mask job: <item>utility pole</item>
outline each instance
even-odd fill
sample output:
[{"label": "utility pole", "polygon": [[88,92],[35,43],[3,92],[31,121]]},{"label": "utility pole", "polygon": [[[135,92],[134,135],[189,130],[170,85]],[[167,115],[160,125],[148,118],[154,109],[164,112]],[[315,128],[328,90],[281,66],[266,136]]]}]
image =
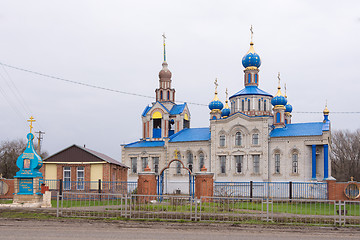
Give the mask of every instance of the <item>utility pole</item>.
[{"label": "utility pole", "polygon": [[34,133],[38,134],[38,138],[37,136],[38,142],[37,151],[39,155],[41,152],[41,142],[43,139],[43,134],[45,134],[45,132],[39,131]]}]

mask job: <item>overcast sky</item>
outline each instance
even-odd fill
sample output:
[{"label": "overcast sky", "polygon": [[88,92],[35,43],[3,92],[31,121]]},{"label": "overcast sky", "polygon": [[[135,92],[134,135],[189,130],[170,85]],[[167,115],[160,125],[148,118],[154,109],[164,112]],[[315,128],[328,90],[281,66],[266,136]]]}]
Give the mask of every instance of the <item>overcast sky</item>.
[{"label": "overcast sky", "polygon": [[[0,62],[6,64],[70,80],[126,92],[155,97],[154,91],[158,86],[158,73],[161,69],[162,57],[162,32],[167,34],[167,61],[172,72],[172,85],[176,90],[176,100],[206,104],[212,100],[214,92],[214,78],[219,78],[219,97],[224,101],[226,87],[230,96],[243,88],[243,67],[240,61],[249,48],[251,23],[254,29],[254,46],[262,61],[260,69],[260,89],[275,95],[277,88],[277,73],[281,72],[282,83],[286,82],[289,103],[293,105],[293,122],[323,121],[322,111],[327,100],[333,129],[359,129],[360,114],[344,114],[331,112],[359,112],[360,68],[360,1],[292,1],[288,0],[270,1],[183,1],[104,1],[63,1],[38,0],[27,1],[0,0]],[[120,160],[120,145],[138,140],[141,136],[141,114],[146,105],[150,104],[154,99],[106,91],[73,84],[5,67],[0,65],[0,141],[26,138],[29,129],[26,121],[32,114],[36,120],[35,131],[45,131],[42,148],[52,154],[74,144],[82,145]],[[209,127],[209,111],[207,106],[190,105],[191,127]],[[296,112],[320,112],[310,114]]]}]

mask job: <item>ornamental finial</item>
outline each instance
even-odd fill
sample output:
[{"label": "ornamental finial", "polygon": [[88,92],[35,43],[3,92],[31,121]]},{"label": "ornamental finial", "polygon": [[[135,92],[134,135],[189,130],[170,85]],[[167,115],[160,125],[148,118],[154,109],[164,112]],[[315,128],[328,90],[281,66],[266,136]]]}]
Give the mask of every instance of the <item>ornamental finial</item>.
[{"label": "ornamental finial", "polygon": [[329,109],[327,107],[327,101],[326,99],[325,109],[323,111],[324,116],[325,115],[329,115]]},{"label": "ornamental finial", "polygon": [[217,77],[214,82],[215,86],[215,94],[217,94],[217,89],[218,85],[217,80],[218,82]]},{"label": "ornamental finial", "polygon": [[250,28],[251,36],[251,44],[253,41],[253,29],[252,24]]},{"label": "ornamental finial", "polygon": [[166,37],[164,32],[162,36],[163,38],[163,54],[164,62],[166,62],[166,50],[165,45],[166,47],[165,41]]},{"label": "ornamental finial", "polygon": [[225,92],[226,96],[226,101],[228,101],[228,91],[227,87]]},{"label": "ornamental finial", "polygon": [[285,96],[283,97],[287,98],[286,89],[286,83],[284,84],[284,88]]},{"label": "ornamental finial", "polygon": [[278,89],[280,89],[281,88],[280,83],[280,72],[278,72]]},{"label": "ornamental finial", "polygon": [[30,119],[26,121],[30,122],[30,126],[29,124],[30,129],[30,133],[32,133],[33,126],[32,125],[33,122],[37,122],[36,121],[32,116],[29,118]]}]

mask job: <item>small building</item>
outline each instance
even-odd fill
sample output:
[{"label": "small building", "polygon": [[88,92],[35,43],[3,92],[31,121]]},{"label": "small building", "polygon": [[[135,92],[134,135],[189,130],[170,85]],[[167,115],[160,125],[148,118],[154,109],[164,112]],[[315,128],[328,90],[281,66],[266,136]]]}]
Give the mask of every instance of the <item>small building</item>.
[{"label": "small building", "polygon": [[98,182],[100,179],[103,183],[127,182],[128,167],[122,163],[106,155],[87,148],[76,145],[71,146],[50,156],[43,160],[43,167],[41,170],[44,175],[45,183],[52,189],[58,189],[58,187],[52,186],[52,182],[56,182],[61,179],[63,180],[63,186],[64,190],[94,190],[98,189]]}]

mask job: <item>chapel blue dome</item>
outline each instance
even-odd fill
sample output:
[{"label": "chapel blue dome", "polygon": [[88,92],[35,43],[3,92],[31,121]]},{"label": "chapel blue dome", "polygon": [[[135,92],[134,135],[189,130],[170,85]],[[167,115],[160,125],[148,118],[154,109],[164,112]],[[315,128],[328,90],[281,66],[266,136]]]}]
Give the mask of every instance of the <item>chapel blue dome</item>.
[{"label": "chapel blue dome", "polygon": [[254,44],[251,41],[250,46],[250,48],[248,52],[245,55],[242,60],[242,63],[245,68],[250,67],[260,67],[261,63],[261,60],[259,56],[255,51],[253,47]]},{"label": "chapel blue dome", "polygon": [[286,104],[285,107],[285,112],[287,112],[291,113],[293,109],[292,105],[288,104]]},{"label": "chapel blue dome", "polygon": [[219,100],[214,99],[211,103],[210,101],[209,108],[211,110],[221,110],[223,107],[223,103]]},{"label": "chapel blue dome", "polygon": [[230,109],[228,108],[224,108],[222,111],[221,116],[224,117],[228,117],[230,114]]},{"label": "chapel blue dome", "polygon": [[277,95],[271,100],[271,104],[274,106],[279,105],[285,106],[287,103],[287,99],[282,95]]}]

